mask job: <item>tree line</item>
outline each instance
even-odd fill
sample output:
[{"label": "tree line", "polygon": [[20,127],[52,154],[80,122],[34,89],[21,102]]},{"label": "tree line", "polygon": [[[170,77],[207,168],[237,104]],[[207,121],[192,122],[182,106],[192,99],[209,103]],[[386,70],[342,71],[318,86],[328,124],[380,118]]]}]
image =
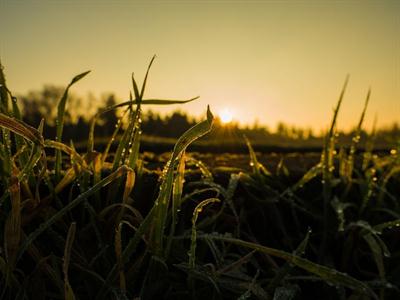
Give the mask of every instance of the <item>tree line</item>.
[{"label": "tree line", "polygon": [[[251,141],[261,144],[265,143],[289,146],[295,143],[302,143],[306,145],[320,145],[324,132],[315,133],[311,128],[302,128],[279,122],[274,130],[260,125],[256,122],[250,125],[242,126],[235,122],[224,124],[217,117],[215,122],[213,131],[204,139],[214,143],[242,141],[245,134]],[[87,139],[91,119],[98,112],[117,103],[117,99],[114,94],[110,93],[97,98],[92,93],[84,98],[73,95],[69,96],[65,118],[63,140],[83,141]],[[40,91],[31,91],[24,95],[20,95],[16,98],[23,111],[24,121],[37,128],[42,118],[45,118],[44,134],[45,138],[54,138],[56,131],[55,122],[58,102],[63,92],[63,88],[50,85],[46,85]],[[142,130],[145,135],[157,137],[172,138],[177,138],[189,128],[200,121],[183,111],[178,110],[166,115],[160,115],[157,111],[147,110],[143,113],[142,124]],[[107,137],[111,135],[120,116],[122,111],[114,110],[100,116],[96,124],[96,138]],[[400,136],[400,126],[396,123],[389,128],[381,128],[375,133],[376,145],[394,145]],[[340,138],[344,144],[351,142],[353,131],[340,133]],[[367,132],[363,131],[361,135],[361,140],[365,139]]]}]

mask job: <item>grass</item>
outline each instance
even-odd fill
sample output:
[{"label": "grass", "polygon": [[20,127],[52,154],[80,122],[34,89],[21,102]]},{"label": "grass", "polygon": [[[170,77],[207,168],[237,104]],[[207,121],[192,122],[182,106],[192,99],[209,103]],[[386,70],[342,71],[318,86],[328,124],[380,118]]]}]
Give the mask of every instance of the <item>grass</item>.
[{"label": "grass", "polygon": [[[275,170],[261,164],[248,138],[244,138],[248,147],[250,171],[245,172],[232,168],[216,171],[193,157],[186,149],[195,141],[212,130],[213,116],[209,108],[205,119],[184,133],[176,142],[162,171],[148,170],[141,151],[141,105],[183,104],[197,98],[186,100],[144,99],[146,84],[153,56],[140,89],[132,74],[133,94],[129,100],[110,107],[93,117],[86,150],[79,153],[71,142],[68,146],[62,139],[63,118],[68,105],[68,90],[89,72],[73,77],[58,105],[57,134],[54,140],[44,140],[41,126],[34,128],[23,122],[18,107],[18,101],[7,88],[4,73],[0,72],[0,125],[1,129],[0,158],[0,192],[0,299],[182,299],[254,299],[295,299],[312,298],[343,299],[392,299],[400,296],[400,250],[398,237],[400,227],[399,182],[400,164],[399,149],[393,149],[389,155],[373,155],[373,132],[364,153],[357,156],[357,146],[370,95],[369,90],[351,147],[347,150],[337,145],[336,122],[347,84],[347,78],[341,93],[319,162],[299,178],[293,175],[282,159]],[[96,119],[102,114],[118,108],[126,109],[102,153],[95,150]],[[117,135],[122,136],[114,154],[110,155],[111,144]]]}]

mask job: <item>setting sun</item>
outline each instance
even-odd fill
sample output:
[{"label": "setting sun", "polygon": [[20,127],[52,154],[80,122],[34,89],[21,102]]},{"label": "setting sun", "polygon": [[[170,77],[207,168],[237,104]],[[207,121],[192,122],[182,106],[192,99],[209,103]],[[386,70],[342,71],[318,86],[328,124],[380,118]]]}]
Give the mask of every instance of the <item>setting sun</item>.
[{"label": "setting sun", "polygon": [[230,123],[233,119],[233,115],[232,111],[231,111],[227,109],[223,109],[219,114],[220,119],[223,124],[225,124]]}]

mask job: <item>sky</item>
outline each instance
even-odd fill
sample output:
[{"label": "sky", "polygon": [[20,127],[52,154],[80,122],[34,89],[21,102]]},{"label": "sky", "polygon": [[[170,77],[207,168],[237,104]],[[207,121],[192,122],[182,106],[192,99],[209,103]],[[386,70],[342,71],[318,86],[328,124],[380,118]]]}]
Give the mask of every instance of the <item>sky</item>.
[{"label": "sky", "polygon": [[337,127],[346,130],[357,124],[368,89],[373,89],[365,126],[369,129],[376,114],[379,126],[388,126],[394,122],[400,123],[400,1],[222,1],[36,1],[0,0],[0,57],[6,73],[8,86],[16,94],[23,94],[30,90],[40,90],[45,83],[66,86],[73,76],[87,70],[93,71],[71,89],[74,93],[84,96],[90,91],[98,96],[106,92],[114,92],[120,101],[127,100],[131,87],[131,72],[141,82],[152,55],[157,55],[149,77],[146,98],[160,98],[185,99],[200,95],[200,99],[190,104],[151,109],[163,112],[169,112],[178,108],[197,116],[204,114],[208,103],[215,114],[228,109],[241,124],[257,122],[273,128],[279,120],[297,126],[312,127],[318,130],[327,128],[346,75],[350,73],[350,80]]}]

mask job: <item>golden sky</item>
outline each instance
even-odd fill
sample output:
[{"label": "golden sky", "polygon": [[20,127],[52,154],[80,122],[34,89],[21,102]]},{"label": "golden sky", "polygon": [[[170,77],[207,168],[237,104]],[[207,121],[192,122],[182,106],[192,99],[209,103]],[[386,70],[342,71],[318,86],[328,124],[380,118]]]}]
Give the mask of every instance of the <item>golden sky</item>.
[{"label": "golden sky", "polygon": [[[150,74],[147,97],[188,98],[198,95],[202,97],[194,103],[179,107],[194,115],[203,114],[208,103],[215,114],[227,108],[234,113],[236,119],[244,123],[258,121],[273,128],[278,120],[300,126],[311,126],[318,129],[327,127],[335,104],[347,73],[351,76],[339,121],[339,128],[347,129],[357,124],[368,88],[372,88],[371,102],[367,114],[367,126],[371,125],[375,113],[381,126],[400,121],[400,1],[217,1],[22,1],[0,0],[0,56],[6,72],[9,88],[18,93],[40,88],[45,84],[66,85],[75,74],[92,69],[91,74],[74,86],[73,91],[83,96],[91,90],[97,95],[111,90],[122,100],[126,100],[131,88],[130,74],[133,70],[141,81],[152,54],[156,54],[157,58]],[[178,106],[172,106],[161,111],[175,110]]]}]

